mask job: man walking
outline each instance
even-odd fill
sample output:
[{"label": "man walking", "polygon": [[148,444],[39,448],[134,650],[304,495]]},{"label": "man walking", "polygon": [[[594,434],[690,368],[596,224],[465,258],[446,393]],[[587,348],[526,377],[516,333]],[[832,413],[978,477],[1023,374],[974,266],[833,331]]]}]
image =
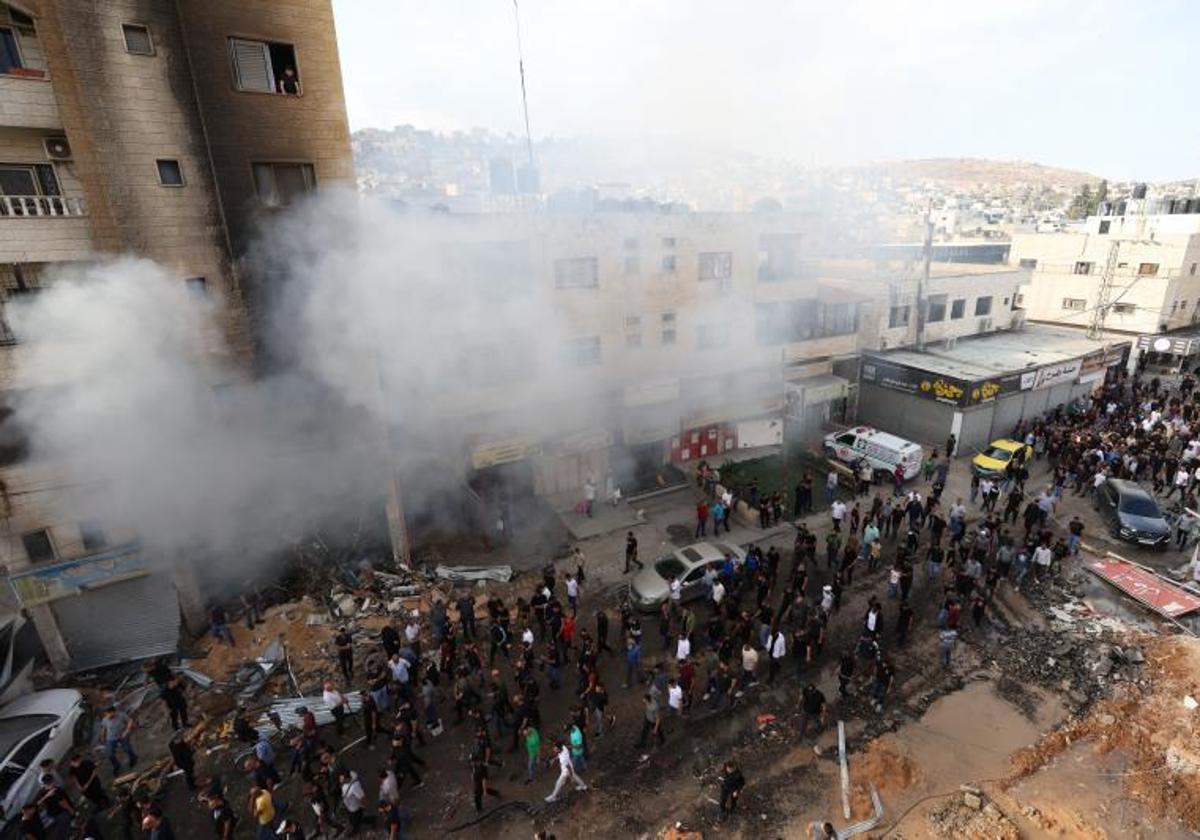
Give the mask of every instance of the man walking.
[{"label": "man walking", "polygon": [[560,793],[568,781],[572,781],[577,791],[587,791],[587,785],[576,773],[571,757],[569,747],[560,739],[555,741],[555,748],[560,769],[560,775],[551,794],[544,799],[549,803],[556,802]]},{"label": "man walking", "polygon": [[657,700],[652,693],[646,693],[644,697],[644,712],[641,733],[635,747],[641,749],[645,746],[648,736],[653,733],[660,747],[665,743],[665,737],[662,730],[662,719],[661,708]]},{"label": "man walking", "polygon": [[631,565],[635,565],[640,569],[644,568],[644,564],[638,559],[638,541],[631,530],[627,534],[625,553],[625,573],[628,574],[631,570]]},{"label": "man walking", "polygon": [[721,821],[725,821],[735,811],[739,797],[746,783],[740,768],[731,759],[724,763],[720,777],[720,807]]},{"label": "man walking", "polygon": [[132,719],[123,712],[117,710],[116,706],[108,706],[99,724],[99,741],[104,746],[114,774],[119,776],[121,769],[117,757],[118,748],[126,754],[131,769],[137,762],[137,757],[131,745],[130,736],[134,726]]}]

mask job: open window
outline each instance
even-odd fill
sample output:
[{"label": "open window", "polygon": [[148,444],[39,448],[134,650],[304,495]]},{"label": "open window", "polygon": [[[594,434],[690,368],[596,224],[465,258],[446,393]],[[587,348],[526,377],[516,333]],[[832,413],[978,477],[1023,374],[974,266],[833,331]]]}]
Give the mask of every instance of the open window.
[{"label": "open window", "polygon": [[297,96],[303,92],[297,65],[294,45],[232,37],[228,41],[237,90]]},{"label": "open window", "polygon": [[261,204],[266,207],[285,207],[303,195],[314,190],[316,186],[315,172],[311,163],[253,163],[252,168],[255,189]]},{"label": "open window", "polygon": [[40,529],[22,535],[22,542],[29,560],[33,563],[46,562],[55,560],[57,556],[54,546],[47,529]]}]

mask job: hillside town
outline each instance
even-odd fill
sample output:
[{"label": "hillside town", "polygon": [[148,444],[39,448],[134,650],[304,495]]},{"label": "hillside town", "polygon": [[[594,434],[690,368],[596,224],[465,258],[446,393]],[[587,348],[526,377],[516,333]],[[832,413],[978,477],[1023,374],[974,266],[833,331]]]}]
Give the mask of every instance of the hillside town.
[{"label": "hillside town", "polygon": [[288,0],[288,11],[234,0],[0,0],[0,575],[0,826],[20,840],[318,837],[643,838],[1186,838],[1200,829],[1200,179],[1124,179],[1021,161],[964,156],[814,166],[710,143],[646,139],[636,156],[597,136],[532,135],[495,130],[352,126],[354,12],[335,0]]}]

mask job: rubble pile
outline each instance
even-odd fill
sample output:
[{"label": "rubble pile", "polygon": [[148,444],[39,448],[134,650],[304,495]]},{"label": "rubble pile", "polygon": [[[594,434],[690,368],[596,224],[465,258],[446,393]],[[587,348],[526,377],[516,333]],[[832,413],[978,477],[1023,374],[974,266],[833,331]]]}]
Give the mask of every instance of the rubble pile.
[{"label": "rubble pile", "polygon": [[1100,755],[1119,750],[1128,762],[1121,782],[1130,796],[1144,803],[1154,816],[1172,816],[1193,831],[1200,829],[1200,696],[1200,640],[1186,636],[1161,637],[1139,634],[1126,638],[1124,647],[1111,647],[1099,653],[1111,679],[1114,672],[1131,676],[1114,687],[1112,696],[1095,704],[1088,713],[1077,717],[1014,756],[1010,783],[1034,774],[1074,744],[1088,741]]},{"label": "rubble pile", "polygon": [[928,814],[927,820],[935,836],[969,840],[1020,840],[1021,834],[1018,828],[993,802],[989,801],[979,788],[964,785],[956,795],[943,805]]},{"label": "rubble pile", "polygon": [[914,786],[921,779],[918,767],[910,758],[902,753],[892,737],[886,735],[869,743],[863,752],[853,755],[850,762],[851,792],[851,812],[857,818],[866,817],[874,811],[870,793],[872,786],[883,798],[895,800],[896,795]]}]

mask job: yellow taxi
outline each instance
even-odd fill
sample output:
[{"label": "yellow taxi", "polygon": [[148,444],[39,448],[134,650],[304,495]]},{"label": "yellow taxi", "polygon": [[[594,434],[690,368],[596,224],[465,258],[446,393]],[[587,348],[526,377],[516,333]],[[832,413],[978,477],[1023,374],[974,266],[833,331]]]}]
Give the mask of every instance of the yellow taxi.
[{"label": "yellow taxi", "polygon": [[1010,462],[1018,466],[1027,462],[1032,456],[1032,448],[1026,444],[1009,439],[999,439],[990,443],[986,449],[975,456],[972,461],[974,471],[982,477],[1003,477],[1006,468]]}]

